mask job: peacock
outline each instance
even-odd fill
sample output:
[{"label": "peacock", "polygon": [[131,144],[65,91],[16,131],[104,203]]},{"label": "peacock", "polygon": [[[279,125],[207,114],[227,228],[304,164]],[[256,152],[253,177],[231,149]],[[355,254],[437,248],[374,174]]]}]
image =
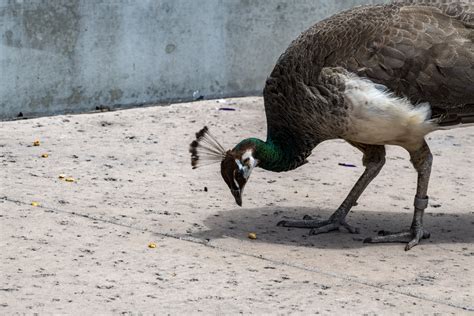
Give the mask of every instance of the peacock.
[{"label": "peacock", "polygon": [[368,185],[379,173],[385,162],[385,145],[398,145],[407,150],[411,161],[418,175],[416,193],[414,199],[414,214],[410,229],[400,232],[381,231],[378,236],[365,239],[368,243],[395,242],[406,242],[405,250],[409,250],[431,234],[423,227],[423,215],[429,200],[427,193],[433,157],[424,136],[432,132],[457,126],[467,126],[474,121],[474,4],[470,2],[457,2],[449,0],[406,0],[389,4],[361,6],[339,13],[316,24],[301,34],[279,58],[265,84],[263,95],[267,125],[267,141],[254,138],[244,139],[231,150],[226,150],[206,127],[199,131],[190,146],[192,168],[211,162],[220,162],[222,176],[238,205],[242,206],[242,195],[253,169],[257,167],[276,172],[290,171],[303,165],[315,147],[326,140],[343,139],[362,152],[365,170],[337,210],[326,220],[316,220],[308,216],[300,220],[282,220],[276,225],[286,227],[309,228],[311,236],[344,228],[351,233],[359,233],[359,229],[347,223],[346,216]]}]

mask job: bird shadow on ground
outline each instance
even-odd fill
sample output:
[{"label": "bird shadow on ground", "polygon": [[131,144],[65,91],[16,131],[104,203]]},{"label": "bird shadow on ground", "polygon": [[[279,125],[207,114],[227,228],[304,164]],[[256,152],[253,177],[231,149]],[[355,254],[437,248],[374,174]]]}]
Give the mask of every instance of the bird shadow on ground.
[{"label": "bird shadow on ground", "polygon": [[[348,215],[348,223],[360,228],[360,234],[351,234],[344,230],[332,232],[315,236],[308,236],[309,229],[280,227],[275,225],[281,220],[288,219],[301,219],[307,214],[317,219],[326,219],[332,214],[332,210],[327,210],[302,207],[266,207],[262,208],[245,208],[219,212],[205,219],[203,224],[209,229],[191,235],[196,238],[213,240],[212,239],[227,237],[246,240],[249,232],[255,232],[258,237],[257,242],[319,248],[337,249],[358,248],[368,246],[362,242],[367,237],[376,236],[379,230],[398,231],[408,229],[413,215],[413,211],[395,212],[381,212],[362,210],[356,210]],[[456,213],[426,212],[424,219],[425,228],[431,233],[431,238],[422,242],[426,244],[470,243],[474,241],[474,214]]]}]

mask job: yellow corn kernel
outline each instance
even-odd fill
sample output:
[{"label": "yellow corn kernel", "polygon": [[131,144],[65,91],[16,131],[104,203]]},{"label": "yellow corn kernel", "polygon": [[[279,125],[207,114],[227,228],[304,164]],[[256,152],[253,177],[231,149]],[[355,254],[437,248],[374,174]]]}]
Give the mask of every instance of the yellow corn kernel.
[{"label": "yellow corn kernel", "polygon": [[250,232],[252,233],[248,233],[248,238],[251,239],[257,239],[257,237],[256,233]]}]

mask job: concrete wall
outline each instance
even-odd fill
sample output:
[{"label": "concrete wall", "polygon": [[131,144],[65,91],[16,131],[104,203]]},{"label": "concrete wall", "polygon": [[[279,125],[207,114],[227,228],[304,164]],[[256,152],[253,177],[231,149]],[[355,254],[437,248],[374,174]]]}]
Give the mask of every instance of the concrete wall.
[{"label": "concrete wall", "polygon": [[12,118],[20,112],[27,116],[88,111],[100,106],[132,106],[155,102],[162,103],[192,99],[194,90],[206,98],[241,95],[259,94],[276,59],[297,35],[315,22],[332,14],[355,5],[382,1],[352,0],[114,0],[0,0],[0,118]]}]

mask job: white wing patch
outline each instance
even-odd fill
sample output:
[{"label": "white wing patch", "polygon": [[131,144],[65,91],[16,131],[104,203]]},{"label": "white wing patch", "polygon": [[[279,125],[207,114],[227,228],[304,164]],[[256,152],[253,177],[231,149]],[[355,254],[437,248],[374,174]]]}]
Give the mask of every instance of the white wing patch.
[{"label": "white wing patch", "polygon": [[431,108],[428,103],[415,106],[405,98],[399,98],[392,95],[389,91],[385,91],[378,85],[369,80],[361,78],[355,75],[350,75],[344,77],[346,88],[344,93],[346,101],[349,103],[349,129],[347,134],[344,138],[361,143],[382,145],[383,144],[392,144],[407,147],[420,142],[426,134],[438,129],[429,119],[431,115]]}]

